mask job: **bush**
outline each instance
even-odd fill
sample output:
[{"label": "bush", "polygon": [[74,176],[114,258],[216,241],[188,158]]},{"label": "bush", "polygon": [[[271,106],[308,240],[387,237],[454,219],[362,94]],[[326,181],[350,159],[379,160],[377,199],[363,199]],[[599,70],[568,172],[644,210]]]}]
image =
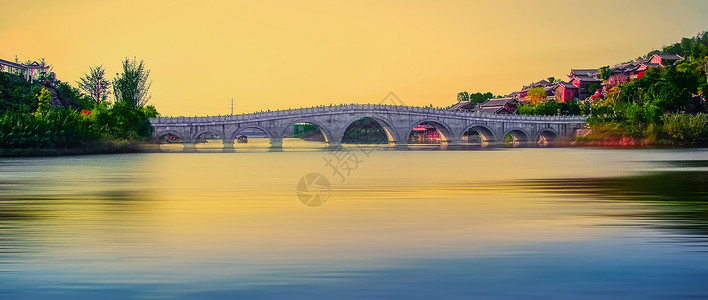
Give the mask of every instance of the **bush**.
[{"label": "bush", "polygon": [[96,125],[100,128],[102,133],[112,136],[113,138],[125,140],[145,140],[151,137],[152,133],[152,127],[149,121],[149,118],[158,116],[153,106],[139,107],[133,108],[130,103],[124,102],[118,102],[109,108],[104,104],[97,105],[94,111],[94,117]]},{"label": "bush", "polygon": [[551,116],[558,115],[561,110],[561,106],[556,100],[550,100],[543,103],[533,104],[528,103],[523,105],[519,107],[517,113],[521,115],[540,115]]},{"label": "bush", "polygon": [[694,141],[700,138],[705,137],[708,133],[707,125],[708,123],[708,117],[702,114],[696,115],[675,114],[671,115],[666,115],[662,118],[664,131],[671,137],[675,139],[687,141]]},{"label": "bush", "polygon": [[91,124],[90,120],[81,116],[77,111],[66,109],[51,109],[40,114],[18,114],[10,112],[6,112],[0,116],[0,144],[5,148],[34,149],[56,149],[79,148],[90,146],[98,142],[102,135]]}]

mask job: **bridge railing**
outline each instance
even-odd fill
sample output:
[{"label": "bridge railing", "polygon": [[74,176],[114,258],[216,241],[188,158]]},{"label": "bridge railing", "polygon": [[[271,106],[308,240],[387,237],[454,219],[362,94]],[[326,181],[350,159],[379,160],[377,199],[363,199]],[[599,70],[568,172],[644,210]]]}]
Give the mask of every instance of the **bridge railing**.
[{"label": "bridge railing", "polygon": [[296,116],[315,114],[326,114],[346,112],[371,111],[372,112],[381,111],[390,112],[434,114],[438,116],[467,117],[476,117],[501,121],[574,121],[583,122],[588,118],[584,116],[536,116],[518,115],[490,114],[475,112],[469,112],[455,111],[439,108],[379,104],[339,104],[341,105],[317,106],[295,109],[271,110],[243,114],[219,116],[197,116],[187,117],[183,116],[173,117],[165,117],[151,118],[151,124],[158,124],[197,123],[207,123],[233,121],[246,121],[264,119],[284,118]]}]

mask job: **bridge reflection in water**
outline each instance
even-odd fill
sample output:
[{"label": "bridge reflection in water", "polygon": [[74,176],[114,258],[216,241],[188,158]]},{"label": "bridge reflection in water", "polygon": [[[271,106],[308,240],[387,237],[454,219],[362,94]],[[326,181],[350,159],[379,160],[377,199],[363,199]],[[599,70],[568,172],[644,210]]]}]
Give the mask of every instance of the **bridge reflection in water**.
[{"label": "bridge reflection in water", "polygon": [[[544,144],[559,138],[573,137],[578,129],[584,128],[586,118],[575,116],[528,116],[487,114],[453,111],[442,109],[389,105],[351,104],[270,111],[228,116],[180,117],[163,117],[150,119],[154,129],[154,142],[181,143],[184,151],[193,151],[197,149],[196,144],[210,140],[220,140],[222,149],[228,151],[234,149],[234,143],[242,136],[267,138],[269,148],[276,149],[283,148],[283,139],[293,134],[293,125],[305,123],[313,125],[322,135],[323,147],[335,147],[341,145],[347,129],[359,120],[365,119],[374,121],[382,128],[390,146],[404,147],[411,143],[416,128],[435,128],[435,140],[444,145],[456,145],[470,143],[478,143],[484,145],[501,145],[505,143],[514,145],[535,144]],[[347,142],[368,143],[348,140]]]}]

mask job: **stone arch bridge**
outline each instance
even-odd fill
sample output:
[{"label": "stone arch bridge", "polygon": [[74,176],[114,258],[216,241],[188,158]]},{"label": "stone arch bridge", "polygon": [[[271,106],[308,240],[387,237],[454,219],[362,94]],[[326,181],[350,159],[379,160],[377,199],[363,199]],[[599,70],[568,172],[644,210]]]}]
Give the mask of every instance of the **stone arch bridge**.
[{"label": "stone arch bridge", "polygon": [[449,144],[461,143],[466,131],[475,131],[489,144],[503,143],[505,137],[510,134],[519,142],[533,142],[542,137],[551,140],[560,137],[575,136],[576,130],[585,127],[585,117],[571,116],[531,116],[486,114],[431,108],[375,104],[349,104],[260,112],[237,115],[194,117],[158,117],[150,120],[154,130],[153,135],[157,142],[168,135],[178,136],[186,147],[193,147],[204,134],[222,139],[226,148],[233,147],[234,139],[246,131],[258,129],[270,138],[271,147],[282,147],[283,137],[292,133],[294,123],[309,123],[319,128],[329,146],[337,146],[341,143],[345,130],[353,123],[362,118],[368,118],[377,122],[385,131],[391,144],[399,146],[407,144],[409,135],[415,126],[425,122],[434,126],[440,134],[441,142]]}]

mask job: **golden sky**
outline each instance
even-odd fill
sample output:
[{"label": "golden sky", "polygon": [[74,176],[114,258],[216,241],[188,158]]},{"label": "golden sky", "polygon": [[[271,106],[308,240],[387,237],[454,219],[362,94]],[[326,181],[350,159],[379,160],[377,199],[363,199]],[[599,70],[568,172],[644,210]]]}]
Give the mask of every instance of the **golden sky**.
[{"label": "golden sky", "polygon": [[629,60],[653,50],[708,29],[708,0],[647,1],[503,1],[149,1],[70,1],[0,0],[0,58],[11,60],[17,55],[22,60],[44,58],[52,65],[59,79],[74,84],[91,66],[104,65],[110,78],[120,70],[120,60],[126,57],[143,59],[151,71],[153,104],[164,115],[230,114],[231,97],[235,99],[235,113],[336,103],[377,103],[392,91],[407,105],[447,106],[454,102],[458,91],[509,93],[528,83],[550,76],[566,78],[569,69],[597,67]]}]

